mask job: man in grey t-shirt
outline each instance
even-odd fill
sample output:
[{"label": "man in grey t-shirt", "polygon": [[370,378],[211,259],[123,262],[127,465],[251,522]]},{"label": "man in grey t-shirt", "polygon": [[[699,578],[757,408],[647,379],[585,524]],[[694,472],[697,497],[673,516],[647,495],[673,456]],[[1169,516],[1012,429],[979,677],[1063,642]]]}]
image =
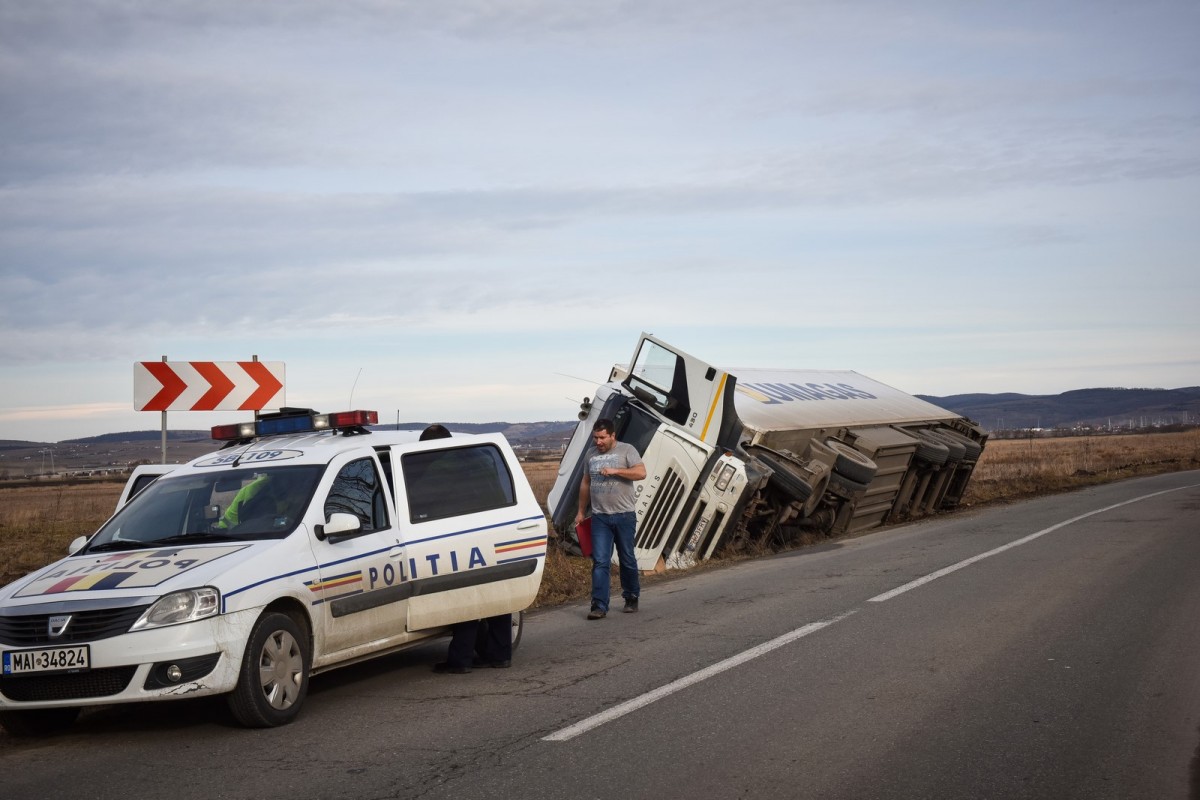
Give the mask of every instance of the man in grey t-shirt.
[{"label": "man in grey t-shirt", "polygon": [[633,446],[617,441],[613,421],[601,418],[593,426],[593,447],[586,453],[586,468],[580,484],[577,525],[583,522],[590,504],[593,566],[592,575],[592,601],[588,619],[597,620],[607,616],[610,596],[611,562],[614,545],[618,555],[622,593],[625,601],[624,612],[637,612],[640,589],[639,577],[634,548],[636,523],[634,482],[646,478],[646,470],[639,453]]}]

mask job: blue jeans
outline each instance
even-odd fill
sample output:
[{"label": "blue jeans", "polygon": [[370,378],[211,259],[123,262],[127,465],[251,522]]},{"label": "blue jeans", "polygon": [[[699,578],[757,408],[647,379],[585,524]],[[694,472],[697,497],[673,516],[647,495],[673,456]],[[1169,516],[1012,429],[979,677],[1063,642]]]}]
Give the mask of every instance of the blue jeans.
[{"label": "blue jeans", "polygon": [[613,514],[592,513],[591,524],[593,568],[592,573],[592,605],[607,613],[609,605],[612,555],[615,544],[620,567],[620,579],[623,597],[627,600],[638,598],[640,593],[639,575],[634,550],[636,519],[636,512]]}]

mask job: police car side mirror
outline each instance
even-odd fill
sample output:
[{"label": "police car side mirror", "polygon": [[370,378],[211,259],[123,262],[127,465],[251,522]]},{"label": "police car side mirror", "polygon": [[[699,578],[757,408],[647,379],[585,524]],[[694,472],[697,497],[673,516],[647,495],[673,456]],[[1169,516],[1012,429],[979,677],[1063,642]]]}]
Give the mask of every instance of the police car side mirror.
[{"label": "police car side mirror", "polygon": [[352,537],[361,531],[361,522],[358,517],[352,514],[341,512],[334,512],[325,524],[315,526],[315,533],[318,539],[325,540],[335,543]]},{"label": "police car side mirror", "polygon": [[86,544],[88,540],[89,536],[79,536],[70,543],[67,550],[69,555],[73,555],[81,550]]}]

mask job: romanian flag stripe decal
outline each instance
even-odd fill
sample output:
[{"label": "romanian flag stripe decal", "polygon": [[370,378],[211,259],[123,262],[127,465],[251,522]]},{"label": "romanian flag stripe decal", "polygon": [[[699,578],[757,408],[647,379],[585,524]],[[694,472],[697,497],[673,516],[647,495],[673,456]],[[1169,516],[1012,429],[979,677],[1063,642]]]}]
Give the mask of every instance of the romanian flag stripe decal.
[{"label": "romanian flag stripe decal", "polygon": [[118,572],[116,573],[102,573],[72,577],[57,583],[45,590],[44,594],[50,594],[71,591],[100,590],[118,588],[122,582],[136,574],[132,572]]},{"label": "romanian flag stripe decal", "polygon": [[[322,581],[316,581],[307,583],[310,590],[314,593],[333,589],[339,589],[357,584],[361,585],[363,578],[361,571],[351,572],[340,575],[331,577]],[[362,591],[361,586],[351,592],[343,592],[340,596],[347,594],[354,594]]]},{"label": "romanian flag stripe decal", "polygon": [[547,539],[543,536],[497,544],[494,551],[498,554],[508,553],[521,550],[545,547]]}]

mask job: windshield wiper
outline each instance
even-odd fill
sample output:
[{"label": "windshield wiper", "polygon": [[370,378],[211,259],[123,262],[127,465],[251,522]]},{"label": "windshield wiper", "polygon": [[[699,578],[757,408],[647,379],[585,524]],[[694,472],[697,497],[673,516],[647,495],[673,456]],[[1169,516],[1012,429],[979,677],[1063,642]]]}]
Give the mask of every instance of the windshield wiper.
[{"label": "windshield wiper", "polygon": [[154,546],[165,544],[171,544],[185,542],[204,542],[208,543],[217,542],[222,542],[245,541],[238,537],[223,534],[203,532],[199,533],[182,534],[153,540],[150,544]]},{"label": "windshield wiper", "polygon": [[139,541],[120,539],[116,539],[87,548],[87,553],[144,549],[150,549],[166,544],[174,544],[186,542],[193,543],[207,543],[244,541],[244,539],[228,535],[205,532],[201,533],[183,534],[146,541]]},{"label": "windshield wiper", "polygon": [[109,541],[85,548],[87,553],[127,550],[146,549],[153,547],[153,543],[130,540],[111,540]]}]

